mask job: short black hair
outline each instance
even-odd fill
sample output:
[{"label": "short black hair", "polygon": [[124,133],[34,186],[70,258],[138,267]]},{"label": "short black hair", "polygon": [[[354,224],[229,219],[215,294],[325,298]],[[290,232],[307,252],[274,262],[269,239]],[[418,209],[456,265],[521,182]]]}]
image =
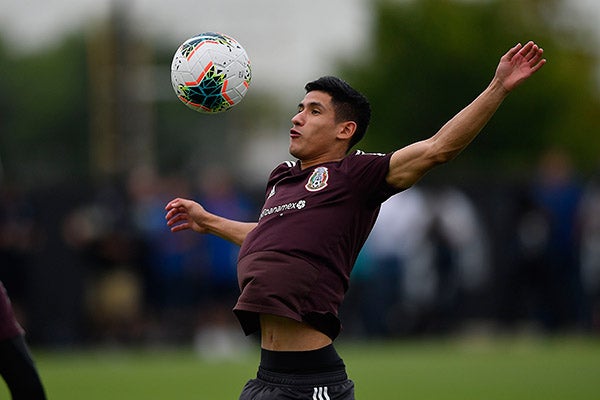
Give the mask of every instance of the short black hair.
[{"label": "short black hair", "polygon": [[370,122],[371,114],[371,108],[368,99],[342,79],[332,76],[325,76],[304,85],[307,93],[313,91],[321,91],[331,95],[337,122],[346,121],[354,121],[357,126],[356,130],[350,141],[348,151],[363,138]]}]

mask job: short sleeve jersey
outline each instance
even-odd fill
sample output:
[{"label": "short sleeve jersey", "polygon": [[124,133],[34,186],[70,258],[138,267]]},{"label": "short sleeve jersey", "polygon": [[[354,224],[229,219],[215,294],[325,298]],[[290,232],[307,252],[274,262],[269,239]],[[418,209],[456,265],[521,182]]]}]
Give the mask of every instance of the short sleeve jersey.
[{"label": "short sleeve jersey", "polygon": [[376,220],[382,202],[398,191],[386,183],[391,154],[367,153],[358,151],[339,161],[325,163],[302,170],[299,163],[285,162],[273,170],[268,181],[265,201],[256,227],[248,234],[241,247],[238,262],[238,283],[242,291],[234,310],[246,335],[259,330],[259,314],[264,313],[282,316],[307,323],[332,338],[337,337],[341,328],[338,311],[348,287],[352,267]]}]

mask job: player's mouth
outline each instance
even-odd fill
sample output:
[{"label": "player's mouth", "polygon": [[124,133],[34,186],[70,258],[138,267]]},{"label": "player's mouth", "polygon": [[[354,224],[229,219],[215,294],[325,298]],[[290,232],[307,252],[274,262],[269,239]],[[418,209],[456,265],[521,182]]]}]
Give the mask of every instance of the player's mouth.
[{"label": "player's mouth", "polygon": [[290,138],[296,138],[301,136],[301,133],[295,129],[291,129],[290,132]]}]

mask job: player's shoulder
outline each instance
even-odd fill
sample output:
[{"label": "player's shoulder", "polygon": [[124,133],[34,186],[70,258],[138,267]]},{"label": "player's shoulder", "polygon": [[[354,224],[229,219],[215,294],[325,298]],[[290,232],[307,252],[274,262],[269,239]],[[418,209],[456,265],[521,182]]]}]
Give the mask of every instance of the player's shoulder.
[{"label": "player's shoulder", "polygon": [[357,177],[357,174],[361,176],[374,174],[378,176],[382,174],[388,174],[390,158],[392,153],[366,152],[361,150],[357,150],[346,156],[339,165],[339,170],[353,177]]},{"label": "player's shoulder", "polygon": [[289,170],[295,167],[297,163],[297,161],[292,161],[286,160],[288,161],[283,161],[275,167],[274,171],[278,171]]},{"label": "player's shoulder", "polygon": [[284,161],[280,163],[272,170],[271,174],[271,178],[272,177],[287,173],[293,168],[296,166],[297,162],[295,161]]},{"label": "player's shoulder", "polygon": [[360,150],[354,150],[356,151],[349,156],[360,157],[385,157],[389,154],[385,153],[373,152],[367,152]]},{"label": "player's shoulder", "polygon": [[287,160],[280,163],[279,166],[288,169],[292,168],[297,165],[297,161],[291,161]]},{"label": "player's shoulder", "polygon": [[370,152],[366,152],[361,150],[357,150],[352,153],[348,155],[343,159],[343,163],[351,165],[365,165],[383,162],[384,164],[391,154],[386,153]]}]

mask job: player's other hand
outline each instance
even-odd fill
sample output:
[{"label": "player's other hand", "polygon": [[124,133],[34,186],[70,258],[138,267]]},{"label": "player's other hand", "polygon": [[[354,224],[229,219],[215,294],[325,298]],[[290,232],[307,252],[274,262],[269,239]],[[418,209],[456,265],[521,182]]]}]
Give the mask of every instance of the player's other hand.
[{"label": "player's other hand", "polygon": [[509,50],[506,54],[502,56],[496,70],[495,78],[498,79],[506,91],[511,91],[517,87],[523,82],[540,69],[547,62],[543,57],[543,49],[532,41],[530,41],[523,46],[519,43]]},{"label": "player's other hand", "polygon": [[202,206],[196,202],[191,200],[179,198],[175,198],[168,203],[165,208],[167,212],[165,218],[172,232],[176,232],[190,229],[199,233],[207,233],[207,230],[204,226],[203,222],[208,214]]}]

